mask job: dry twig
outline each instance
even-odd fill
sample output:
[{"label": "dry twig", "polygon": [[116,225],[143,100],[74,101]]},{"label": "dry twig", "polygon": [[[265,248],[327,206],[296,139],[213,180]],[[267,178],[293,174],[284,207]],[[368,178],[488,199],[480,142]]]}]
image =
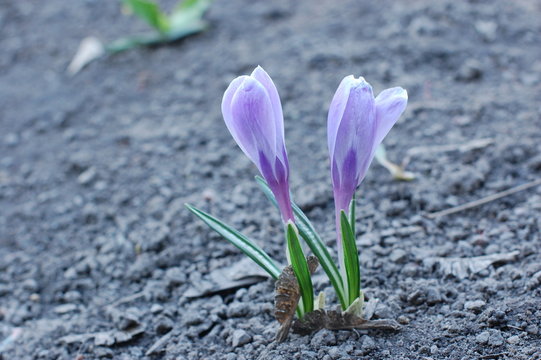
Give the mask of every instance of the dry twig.
[{"label": "dry twig", "polygon": [[487,196],[477,200],[473,201],[454,207],[444,210],[430,213],[426,214],[427,217],[432,219],[451,214],[462,211],[482,205],[499,199],[513,194],[518,192],[523,191],[536,186],[541,185],[541,179],[537,179],[528,183],[523,184],[500,192]]}]

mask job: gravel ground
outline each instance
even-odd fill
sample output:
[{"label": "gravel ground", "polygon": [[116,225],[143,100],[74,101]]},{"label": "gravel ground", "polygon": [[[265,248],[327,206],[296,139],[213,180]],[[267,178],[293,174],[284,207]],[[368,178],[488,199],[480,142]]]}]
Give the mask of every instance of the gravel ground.
[{"label": "gravel ground", "polygon": [[[0,315],[0,359],[390,359],[541,359],[541,185],[469,210],[433,219],[426,215],[541,178],[541,7],[536,1],[352,1],[216,1],[208,12],[209,30],[171,46],[134,50],[95,62],[73,78],[63,72],[82,38],[93,34],[106,41],[144,29],[144,25],[122,14],[117,1],[0,1]],[[409,157],[408,170],[418,174],[415,182],[394,182],[384,168],[374,163],[358,195],[358,239],[364,290],[375,306],[373,318],[396,318],[403,326],[399,332],[321,331],[311,336],[291,335],[283,345],[273,342],[278,325],[273,316],[273,281],[260,278],[252,285],[227,284],[234,287],[210,294],[212,277],[235,278],[242,255],[185,210],[185,201],[210,211],[258,241],[274,258],[285,263],[279,214],[269,206],[253,181],[256,169],[242,154],[225,129],[219,105],[228,81],[260,64],[272,76],[283,99],[293,195],[332,247],[334,236],[333,206],[326,146],[326,110],[339,81],[348,74],[363,75],[378,92],[394,85],[408,89],[410,101],[407,111],[385,140],[389,157],[398,163]],[[333,293],[321,270],[315,276],[316,287],[333,300]]]}]

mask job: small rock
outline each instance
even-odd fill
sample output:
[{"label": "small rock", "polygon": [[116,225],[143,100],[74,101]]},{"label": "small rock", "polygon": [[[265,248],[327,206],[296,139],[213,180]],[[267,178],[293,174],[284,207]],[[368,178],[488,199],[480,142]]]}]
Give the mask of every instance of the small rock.
[{"label": "small rock", "polygon": [[110,346],[115,344],[115,338],[111,332],[100,332],[102,333],[97,333],[94,338],[94,344],[97,346]]},{"label": "small rock", "polygon": [[164,307],[162,305],[158,304],[153,304],[150,309],[150,310],[152,314],[156,314],[161,313],[164,309]]},{"label": "small rock", "polygon": [[488,21],[477,21],[475,24],[475,28],[480,35],[482,36],[485,41],[490,42],[494,41],[497,37],[497,33],[498,25],[496,22]]},{"label": "small rock", "polygon": [[407,302],[413,305],[419,305],[423,304],[426,300],[426,296],[424,292],[420,289],[416,289],[418,290],[415,290],[407,296]]},{"label": "small rock", "polygon": [[333,332],[329,330],[323,329],[315,334],[312,338],[310,344],[315,348],[319,348],[322,346],[326,346],[335,345],[336,343],[336,337]]},{"label": "small rock", "polygon": [[465,302],[464,307],[465,310],[471,311],[475,313],[479,313],[486,305],[486,302],[481,300],[476,300],[474,301],[469,301]]},{"label": "small rock", "polygon": [[442,300],[442,296],[439,290],[435,287],[431,287],[427,289],[426,300],[427,304],[430,305],[434,305],[440,303]]},{"label": "small rock", "polygon": [[480,344],[487,344],[490,336],[490,334],[488,331],[484,331],[476,336],[476,342]]},{"label": "small rock", "polygon": [[166,317],[161,317],[158,321],[157,325],[156,326],[156,333],[163,335],[167,333],[173,329],[174,325],[173,321],[170,318]]},{"label": "small rock", "polygon": [[97,172],[95,168],[96,167],[90,167],[79,175],[77,179],[78,183],[82,185],[88,185],[95,180],[97,176]]},{"label": "small rock", "polygon": [[233,348],[239,347],[244,345],[248,343],[252,340],[251,336],[244,331],[245,330],[238,329],[233,332],[232,339],[232,344]]},{"label": "small rock", "polygon": [[504,339],[500,331],[495,331],[491,334],[490,335],[488,341],[488,345],[493,346],[500,346],[504,344]]},{"label": "small rock", "polygon": [[398,323],[403,325],[407,325],[410,323],[410,319],[407,316],[401,315],[397,318]]},{"label": "small rock", "polygon": [[462,82],[472,82],[480,79],[483,75],[482,68],[481,64],[474,60],[468,60],[461,66],[455,76],[455,80]]},{"label": "small rock", "polygon": [[58,314],[63,314],[71,312],[77,310],[77,305],[73,304],[64,304],[62,305],[56,306],[53,311]]},{"label": "small rock", "polygon": [[399,263],[397,264],[404,263],[407,259],[407,252],[402,249],[396,249],[392,251],[390,255],[390,260],[394,263]]},{"label": "small rock", "polygon": [[202,324],[205,319],[205,317],[200,312],[196,311],[188,311],[190,312],[186,312],[184,319],[184,323],[186,326]]},{"label": "small rock", "polygon": [[370,336],[366,335],[365,334],[362,338],[362,343],[361,347],[363,351],[364,354],[367,354],[371,352],[377,348],[377,346],[375,342]]},{"label": "small rock", "polygon": [[236,302],[232,302],[228,307],[227,313],[227,317],[231,318],[232,317],[243,317],[247,316],[250,312],[250,308],[244,303]]},{"label": "small rock", "polygon": [[512,345],[516,344],[520,342],[520,337],[516,335],[512,336],[507,339],[507,343],[508,343]]},{"label": "small rock", "polygon": [[169,286],[177,286],[181,285],[186,282],[186,275],[184,271],[179,267],[175,267],[167,270],[165,274],[165,277],[168,281]]}]

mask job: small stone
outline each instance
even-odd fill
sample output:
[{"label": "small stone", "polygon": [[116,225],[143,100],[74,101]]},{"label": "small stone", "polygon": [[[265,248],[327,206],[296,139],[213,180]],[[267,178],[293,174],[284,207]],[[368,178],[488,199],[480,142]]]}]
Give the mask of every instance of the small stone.
[{"label": "small stone", "polygon": [[500,331],[495,331],[491,334],[490,335],[488,341],[488,345],[493,346],[500,346],[504,344],[504,339]]},{"label": "small stone", "polygon": [[250,310],[246,303],[234,302],[228,306],[227,315],[227,317],[231,318],[234,317],[244,317],[249,314]]},{"label": "small stone", "polygon": [[152,314],[156,314],[161,313],[164,309],[164,307],[162,305],[158,304],[153,304],[150,309],[150,310]]},{"label": "small stone", "polygon": [[115,341],[115,339],[111,332],[102,332],[101,333],[97,333],[94,338],[94,344],[97,346],[109,346],[114,345]]},{"label": "small stone", "polygon": [[476,342],[480,344],[487,344],[490,336],[490,334],[488,331],[484,331],[476,336]]},{"label": "small stone", "polygon": [[419,305],[423,304],[426,300],[426,296],[424,292],[422,290],[418,289],[410,293],[407,297],[407,302],[413,305]]},{"label": "small stone", "polygon": [[428,305],[434,305],[440,303],[442,300],[442,296],[439,290],[435,287],[432,287],[428,288],[427,293],[426,295],[427,299],[426,301]]},{"label": "small stone", "polygon": [[462,82],[470,82],[478,80],[482,77],[483,74],[482,69],[482,65],[477,62],[478,61],[472,60],[468,60],[461,66],[455,76],[455,80]]},{"label": "small stone", "polygon": [[97,176],[97,172],[95,168],[94,167],[90,167],[79,175],[77,179],[78,183],[82,185],[88,185],[95,180]]},{"label": "small stone", "polygon": [[464,307],[465,310],[471,311],[475,313],[479,313],[486,305],[486,302],[481,300],[476,300],[474,301],[469,301],[465,302]]},{"label": "small stone", "polygon": [[537,325],[533,324],[529,325],[525,328],[526,332],[532,335],[538,335],[539,333],[539,329]]},{"label": "small stone", "polygon": [[333,332],[329,330],[323,329],[315,334],[312,338],[310,343],[314,348],[318,348],[322,346],[326,346],[335,345],[336,343],[336,337]]},{"label": "small stone", "polygon": [[200,312],[196,311],[190,311],[192,312],[187,312],[184,318],[184,324],[187,326],[193,325],[197,325],[203,323],[204,319],[204,317]]},{"label": "small stone", "polygon": [[507,339],[507,343],[508,343],[512,345],[516,344],[520,342],[520,337],[516,335],[512,336]]},{"label": "small stone", "polygon": [[184,271],[179,267],[175,267],[167,270],[165,274],[165,277],[168,281],[169,286],[177,286],[181,285],[186,282],[186,275]]},{"label": "small stone", "polygon": [[407,325],[410,323],[410,319],[407,316],[401,315],[397,318],[398,323],[403,325]]},{"label": "small stone", "polygon": [[392,251],[390,255],[390,260],[394,263],[404,263],[407,259],[407,252],[402,249],[396,249]]},{"label": "small stone", "polygon": [[496,22],[488,21],[477,21],[474,25],[479,34],[482,36],[485,41],[490,42],[494,41],[497,37],[497,33],[498,25]]},{"label": "small stone", "polygon": [[364,354],[367,354],[371,352],[377,348],[377,346],[375,342],[370,336],[366,335],[365,334],[362,338],[362,347],[361,345]]},{"label": "small stone", "polygon": [[56,306],[53,311],[58,314],[63,314],[75,311],[76,309],[77,311],[77,305],[73,304],[65,304],[57,306]]},{"label": "small stone", "polygon": [[174,325],[173,321],[170,318],[166,317],[161,317],[158,321],[157,325],[156,326],[156,333],[163,335],[167,333],[173,329]]},{"label": "small stone", "polygon": [[247,334],[244,330],[238,329],[233,332],[232,339],[232,344],[233,348],[234,348],[245,345],[245,344],[249,343],[252,339],[249,334]]}]

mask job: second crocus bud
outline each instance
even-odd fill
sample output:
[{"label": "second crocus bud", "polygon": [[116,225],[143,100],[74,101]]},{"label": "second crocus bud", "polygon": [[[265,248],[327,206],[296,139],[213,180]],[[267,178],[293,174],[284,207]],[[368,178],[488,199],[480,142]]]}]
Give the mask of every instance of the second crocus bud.
[{"label": "second crocus bud", "polygon": [[289,166],[284,138],[284,127],[281,103],[276,87],[270,77],[259,65],[250,76],[241,76],[233,80],[225,92],[222,102],[222,112],[227,127],[234,139],[242,150],[258,168],[271,189],[278,203],[284,223],[294,220],[289,193]]},{"label": "second crocus bud", "polygon": [[405,109],[408,99],[406,90],[399,87],[391,88],[383,91],[375,98],[370,84],[361,77],[357,79],[352,75],[344,78],[340,84],[331,103],[328,116],[328,142],[331,164],[331,169],[336,215],[339,249],[341,249],[339,227],[340,210],[348,213],[350,203],[357,187],[364,178],[375,153],[376,147],[379,145]]}]

